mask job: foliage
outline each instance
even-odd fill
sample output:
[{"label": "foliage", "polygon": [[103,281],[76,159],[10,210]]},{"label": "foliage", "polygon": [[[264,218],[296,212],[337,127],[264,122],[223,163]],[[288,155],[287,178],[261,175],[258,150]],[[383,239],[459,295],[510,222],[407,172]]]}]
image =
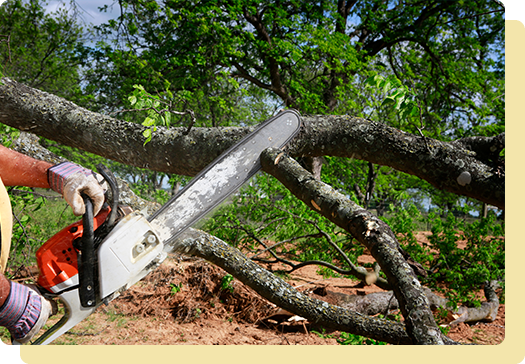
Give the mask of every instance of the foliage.
[{"label": "foliage", "polygon": [[6,147],[10,147],[12,145],[13,141],[17,139],[20,135],[20,131],[19,130],[3,124],[0,124],[0,144],[1,144]]},{"label": "foliage", "polygon": [[12,241],[9,264],[10,267],[17,267],[23,265],[29,265],[28,262],[30,262],[38,245],[38,241],[34,238],[28,235],[27,229],[31,219],[24,210],[35,211],[41,208],[44,201],[42,198],[35,198],[35,196],[30,193],[24,193],[31,191],[25,187],[20,188],[21,193],[10,194],[11,206],[12,206],[14,219],[13,220]]},{"label": "foliage", "polygon": [[[481,301],[475,296],[475,291],[485,283],[493,280],[504,281],[505,260],[504,231],[504,224],[496,223],[496,218],[494,214],[469,224],[458,220],[450,213],[444,221],[432,214],[428,217],[432,220],[432,234],[429,239],[433,248],[438,250],[439,254],[434,259],[430,268],[432,282],[443,282],[447,284],[448,289],[445,293],[453,306],[463,303],[470,305],[479,306]],[[466,246],[462,249],[457,244],[462,240],[466,240]]]},{"label": "foliage", "polygon": [[222,278],[221,283],[221,289],[233,293],[234,289],[232,283],[234,279],[234,278],[231,274],[227,274]]},{"label": "foliage", "polygon": [[427,221],[420,212],[412,203],[406,207],[401,207],[395,208],[391,205],[389,217],[382,217],[396,235],[403,249],[410,254],[411,257],[418,262],[426,266],[432,261],[432,255],[430,250],[430,246],[424,246],[419,244],[414,233],[421,230],[421,225],[425,226]]},{"label": "foliage", "polygon": [[[489,214],[487,218],[478,219],[471,222],[457,218],[451,212],[443,219],[439,214],[431,213],[425,218],[413,205],[406,208],[399,208],[394,211],[391,218],[385,219],[398,238],[403,249],[415,260],[422,264],[429,272],[429,276],[421,282],[432,288],[443,291],[453,307],[463,304],[479,307],[480,301],[475,295],[485,283],[493,280],[504,281],[505,259],[504,230],[504,223],[497,220],[495,214]],[[428,237],[430,246],[421,246],[416,240],[414,233],[420,223],[430,226],[432,234]]]},{"label": "foliage", "polygon": [[8,265],[11,271],[16,273],[18,269],[31,266],[35,263],[35,252],[46,240],[71,223],[77,221],[79,217],[75,217],[65,201],[54,196],[50,198],[43,195],[39,191],[35,193],[30,188],[24,187],[11,187],[8,190],[11,201],[14,218],[12,243],[10,257]]},{"label": "foliage", "polygon": [[[425,285],[444,292],[452,305],[465,304],[478,306],[481,301],[474,296],[486,282],[493,280],[504,281],[505,256],[503,223],[497,220],[495,214],[490,214],[488,218],[463,220],[450,213],[443,219],[440,214],[431,213],[426,216],[411,203],[405,206],[391,207],[388,213],[381,218],[391,227],[403,249],[429,272],[428,278],[421,280]],[[229,205],[223,206],[206,223],[204,229],[239,248],[246,249],[256,258],[270,247],[273,253],[281,259],[304,262],[309,261],[323,261],[345,269],[342,257],[319,232],[324,231],[344,252],[354,264],[363,252],[363,248],[332,223],[319,216],[304,204],[295,202],[289,191],[279,186],[273,186],[268,176],[260,176],[238,194]],[[423,245],[418,242],[415,235],[417,231],[426,230],[429,226],[432,233],[429,237],[430,244]],[[318,269],[324,277],[335,276],[338,274],[324,265]],[[459,243],[466,241],[465,248]],[[255,204],[258,208],[252,209]]]},{"label": "foliage", "polygon": [[[86,55],[86,91],[94,95],[105,110],[119,111],[119,117],[146,125],[145,143],[159,125],[196,126],[254,125],[272,114],[277,107],[296,107],[301,113],[348,114],[370,118],[407,131],[446,140],[471,135],[495,135],[504,130],[504,26],[501,7],[495,1],[464,1],[459,5],[449,1],[421,2],[350,2],[344,7],[334,2],[279,2],[244,0],[210,2],[178,0],[168,2],[120,0],[122,15],[95,28],[99,41]],[[456,196],[442,193],[417,179],[389,169],[358,161],[328,158],[323,169],[323,178],[333,175],[334,186],[365,207],[373,208],[382,216],[390,205],[435,196],[433,200],[439,207],[452,209],[463,201]],[[121,112],[131,105],[133,112]],[[149,183],[150,191],[158,188]]]},{"label": "foliage", "polygon": [[45,10],[46,2],[37,0],[11,0],[0,6],[0,33],[4,42],[0,42],[0,63],[3,67],[2,74],[29,86],[41,89],[76,102],[82,104],[88,101],[91,97],[83,95],[80,86],[80,59],[83,53],[84,30],[76,17],[76,6],[73,1],[68,8],[64,3],[56,12],[47,14]]},{"label": "foliage", "polygon": [[134,193],[143,198],[147,200],[153,201],[157,202],[161,204],[165,204],[171,197],[167,191],[162,189],[152,189],[148,184],[142,183],[137,183],[139,184],[134,184],[130,186]]},{"label": "foliage", "polygon": [[[449,1],[423,2],[358,2],[338,7],[336,2],[279,2],[244,0],[214,2],[177,0],[164,3],[148,1],[121,1],[122,16],[97,28],[98,36],[110,41],[99,43],[90,55],[94,65],[90,82],[100,87],[107,104],[117,105],[131,93],[133,84],[148,85],[150,94],[165,90],[165,82],[169,81],[172,92],[192,92],[193,108],[210,118],[240,112],[244,102],[241,90],[253,95],[254,88],[263,91],[260,95],[288,107],[294,107],[305,113],[341,113],[360,114],[369,96],[363,85],[381,72],[387,80],[399,79],[421,102],[421,115],[432,135],[470,133],[489,124],[503,125],[504,36],[503,9],[494,1],[462,1],[461,6]],[[399,100],[404,90],[397,87],[397,93],[387,100]],[[415,111],[414,107],[405,109],[409,115]]]},{"label": "foliage", "polygon": [[142,85],[134,85],[134,91],[131,96],[128,97],[129,102],[134,109],[141,110],[147,110],[147,116],[142,123],[143,126],[152,127],[144,130],[143,135],[146,138],[144,144],[150,141],[152,136],[152,132],[156,131],[156,125],[161,125],[169,127],[170,124],[171,114],[168,110],[164,111],[158,111],[157,109],[161,104],[160,98],[148,94]]},{"label": "foliage", "polygon": [[[341,332],[339,336],[336,339],[337,343],[341,345],[385,345],[387,343],[376,340],[345,332]],[[326,334],[324,328],[321,333],[315,330],[310,330],[315,334],[324,339],[328,338],[332,338],[336,337],[332,334]]]},{"label": "foliage", "polygon": [[419,122],[421,115],[421,111],[414,91],[403,85],[399,79],[394,75],[392,75],[385,77],[379,74],[371,76],[365,81],[365,85],[369,86],[375,90],[380,90],[387,95],[381,103],[381,107],[392,106],[397,112],[400,119],[409,122],[415,119]]},{"label": "foliage", "polygon": [[385,344],[387,343],[376,340],[344,332],[343,331],[337,340],[338,343],[342,345],[387,345]]},{"label": "foliage", "polygon": [[175,295],[175,294],[180,292],[182,289],[182,282],[177,285],[173,283],[170,283],[170,291],[171,295]]},{"label": "foliage", "polygon": [[335,227],[330,221],[320,216],[294,197],[289,191],[269,176],[264,174],[259,174],[232,199],[231,203],[222,207],[210,218],[206,222],[203,228],[218,237],[237,247],[246,249],[255,254],[263,252],[265,242],[274,242],[278,244],[276,249],[283,255],[299,261],[320,260],[331,262],[342,259],[326,238],[320,239],[320,231],[325,232],[354,262],[363,249],[359,244],[353,244],[353,239],[343,230]]}]

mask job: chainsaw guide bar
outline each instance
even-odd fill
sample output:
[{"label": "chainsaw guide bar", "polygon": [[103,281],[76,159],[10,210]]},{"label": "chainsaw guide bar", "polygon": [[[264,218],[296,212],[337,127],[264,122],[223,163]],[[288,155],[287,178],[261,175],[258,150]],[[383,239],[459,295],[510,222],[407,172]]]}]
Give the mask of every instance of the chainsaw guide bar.
[{"label": "chainsaw guide bar", "polygon": [[261,124],[251,133],[220,156],[199,174],[175,196],[156,212],[149,220],[160,238],[164,243],[165,251],[169,251],[171,243],[186,230],[237,190],[261,168],[260,161],[260,154],[266,149],[271,147],[282,148],[296,135],[302,123],[296,111],[287,110]]},{"label": "chainsaw guide bar", "polygon": [[195,177],[178,193],[148,219],[138,212],[128,211],[124,213],[118,205],[118,188],[110,171],[101,165],[99,171],[109,183],[114,197],[111,207],[107,203],[97,216],[85,214],[83,219],[61,230],[40,247],[36,254],[39,273],[37,284],[41,293],[49,298],[57,298],[65,305],[65,314],[57,323],[34,341],[34,345],[50,343],[86,318],[102,304],[107,304],[158,267],[174,248],[175,241],[183,232],[205,216],[244,184],[261,168],[260,155],[267,148],[283,148],[301,129],[300,115],[295,110],[286,110],[260,124],[249,134],[217,158]]}]

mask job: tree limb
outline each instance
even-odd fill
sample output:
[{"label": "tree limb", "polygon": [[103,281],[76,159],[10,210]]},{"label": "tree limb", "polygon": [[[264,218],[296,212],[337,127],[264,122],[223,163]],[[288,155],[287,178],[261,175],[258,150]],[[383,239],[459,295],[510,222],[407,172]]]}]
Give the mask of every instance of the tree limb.
[{"label": "tree limb", "polygon": [[[23,85],[7,78],[2,78],[0,88],[0,122],[34,134],[126,164],[152,170],[191,176],[195,175],[224,151],[252,130],[246,127],[206,128],[194,128],[186,135],[186,127],[167,129],[159,126],[150,141],[145,146],[142,132],[147,128],[141,125],[127,122],[89,111],[56,96]],[[505,207],[505,179],[501,169],[489,164],[462,143],[449,143],[406,133],[383,124],[356,117],[346,116],[305,116],[303,132],[290,143],[288,153],[295,157],[317,157],[325,155],[362,159],[376,164],[389,166],[403,172],[415,175],[427,181],[439,189],[474,198],[500,208]],[[462,185],[457,181],[462,172],[470,174],[470,182]]]},{"label": "tree limb", "polygon": [[396,297],[401,304],[401,308],[407,327],[407,333],[416,344],[445,344],[440,331],[436,324],[427,299],[422,288],[413,271],[401,253],[399,244],[393,233],[385,223],[324,183],[317,180],[294,160],[287,156],[283,156],[276,162],[277,156],[282,153],[279,149],[272,148],[264,151],[261,156],[262,169],[275,177],[299,199],[316,211],[350,233],[355,239],[368,248],[372,255],[380,265],[395,293]]},{"label": "tree limb", "polygon": [[244,254],[215,237],[201,231],[191,229],[174,243],[174,252],[201,257],[219,266],[271,302],[282,308],[307,319],[323,327],[347,332],[395,344],[413,344],[414,342],[407,334],[405,326],[401,323],[371,317],[338,307],[309,297],[299,292],[293,287],[247,258]]},{"label": "tree limb", "polygon": [[[320,156],[325,155],[354,158],[368,161],[376,164],[389,166],[400,171],[417,176],[430,183],[438,189],[474,198],[501,208],[505,208],[505,179],[493,165],[478,157],[477,154],[460,143],[450,143],[410,134],[383,124],[352,116],[310,116],[302,118],[305,125],[303,132],[291,142],[288,152],[292,156]],[[463,172],[470,173],[471,181],[463,186],[458,182],[458,178]]]}]

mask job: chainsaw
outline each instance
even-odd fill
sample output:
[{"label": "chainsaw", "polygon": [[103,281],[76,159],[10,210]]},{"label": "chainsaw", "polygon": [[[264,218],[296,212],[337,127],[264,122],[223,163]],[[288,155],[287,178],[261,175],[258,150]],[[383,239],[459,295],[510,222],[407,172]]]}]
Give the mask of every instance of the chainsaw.
[{"label": "chainsaw", "polygon": [[34,341],[33,345],[48,344],[65,333],[90,315],[102,304],[107,304],[158,267],[173,250],[175,242],[182,233],[215,208],[253,176],[260,168],[260,153],[270,147],[283,148],[301,129],[301,118],[295,110],[286,110],[260,124],[255,130],[218,157],[162,207],[148,217],[118,203],[118,186],[112,173],[103,165],[96,166],[98,171],[108,183],[111,194],[98,214],[93,217],[93,204],[87,196],[82,196],[86,205],[86,211],[81,220],[63,229],[41,246],[36,254],[39,271],[37,287],[45,297],[63,302],[65,314],[59,321]]}]

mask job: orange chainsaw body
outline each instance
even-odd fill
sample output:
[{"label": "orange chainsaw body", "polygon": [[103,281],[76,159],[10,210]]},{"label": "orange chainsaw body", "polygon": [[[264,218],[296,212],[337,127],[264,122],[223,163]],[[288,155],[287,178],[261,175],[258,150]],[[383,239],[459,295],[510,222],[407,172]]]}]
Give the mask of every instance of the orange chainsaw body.
[{"label": "orange chainsaw body", "polygon": [[[53,293],[57,293],[53,287],[64,283],[73,277],[78,274],[78,263],[77,259],[78,251],[74,246],[73,242],[82,236],[83,232],[83,228],[82,219],[63,229],[52,237],[37,250],[36,257],[39,270],[38,285]],[[104,223],[111,209],[106,206],[94,219],[94,230]]]}]

